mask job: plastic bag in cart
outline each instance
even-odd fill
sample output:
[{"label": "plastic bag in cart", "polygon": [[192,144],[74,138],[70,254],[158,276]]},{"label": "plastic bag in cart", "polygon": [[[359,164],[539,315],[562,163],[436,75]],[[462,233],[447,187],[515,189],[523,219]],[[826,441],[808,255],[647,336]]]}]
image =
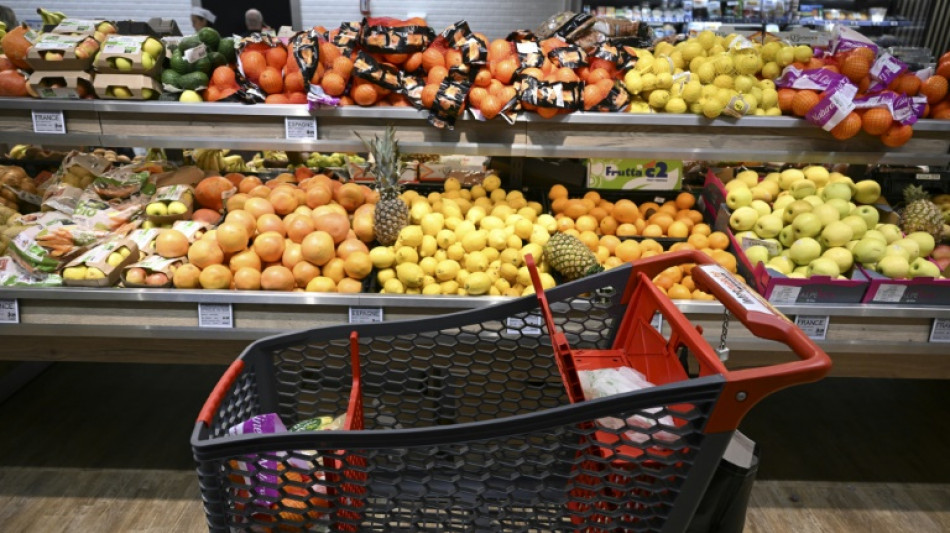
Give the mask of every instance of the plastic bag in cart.
[{"label": "plastic bag in cart", "polygon": [[[654,387],[640,372],[628,367],[617,367],[582,371],[578,371],[578,377],[586,399],[591,400],[643,389]],[[674,421],[670,415],[659,416],[660,408],[643,409],[643,413],[658,414],[657,419],[637,414],[624,421],[611,417],[599,418],[596,423],[602,427],[615,430],[630,426],[650,430],[658,424],[674,428]],[[624,431],[624,437],[638,444],[646,443],[652,438],[664,442],[673,442],[680,438],[676,435],[662,430],[657,432],[643,433],[632,430]]]}]

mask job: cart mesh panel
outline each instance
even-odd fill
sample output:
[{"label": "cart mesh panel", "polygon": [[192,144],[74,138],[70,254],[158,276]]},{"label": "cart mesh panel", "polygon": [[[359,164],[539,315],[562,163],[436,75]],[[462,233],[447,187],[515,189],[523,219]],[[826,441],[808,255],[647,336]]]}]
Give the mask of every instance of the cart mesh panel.
[{"label": "cart mesh panel", "polygon": [[[365,440],[381,447],[363,449],[250,453],[215,461],[230,504],[221,524],[233,530],[261,530],[262,526],[281,524],[280,530],[379,531],[588,531],[655,531],[662,528],[704,440],[700,430],[716,397],[714,391],[687,404],[627,411],[571,424],[556,424],[557,417],[546,417],[556,423],[526,432],[468,441],[462,432],[449,443],[420,446],[386,446],[386,433],[371,434]],[[321,442],[332,441],[340,433],[326,433]]]}]

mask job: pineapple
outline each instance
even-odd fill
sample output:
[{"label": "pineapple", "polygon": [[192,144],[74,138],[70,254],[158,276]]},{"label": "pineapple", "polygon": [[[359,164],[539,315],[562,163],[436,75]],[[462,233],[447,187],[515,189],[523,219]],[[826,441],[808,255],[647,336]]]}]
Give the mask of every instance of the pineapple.
[{"label": "pineapple", "polygon": [[386,131],[382,139],[374,136],[373,141],[363,141],[374,160],[371,170],[375,177],[377,190],[380,196],[375,208],[374,219],[374,227],[377,240],[384,246],[389,246],[395,243],[400,232],[409,223],[409,210],[407,204],[399,197],[401,188],[398,183],[400,159],[398,143],[395,138],[394,129],[391,125]]},{"label": "pineapple", "polygon": [[555,233],[548,241],[544,248],[544,256],[552,267],[569,281],[603,271],[603,267],[598,262],[595,256],[581,240],[574,236],[562,233]]},{"label": "pineapple", "polygon": [[921,231],[931,234],[939,243],[943,227],[943,217],[938,206],[929,200],[929,194],[922,187],[911,185],[903,190],[905,206],[901,214],[899,226],[904,233],[909,234],[917,231]]}]

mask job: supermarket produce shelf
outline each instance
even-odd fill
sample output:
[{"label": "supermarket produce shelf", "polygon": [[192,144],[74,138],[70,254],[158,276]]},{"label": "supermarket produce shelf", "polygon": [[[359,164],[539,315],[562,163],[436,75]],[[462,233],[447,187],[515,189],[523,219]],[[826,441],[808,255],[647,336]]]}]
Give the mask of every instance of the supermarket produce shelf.
[{"label": "supermarket produce shelf", "polygon": [[[171,102],[63,101],[0,98],[0,142],[57,145],[82,145],[173,148],[229,148],[239,150],[366,151],[360,137],[366,138],[381,133],[387,124],[395,125],[403,152],[523,157],[627,157],[695,159],[729,161],[839,162],[844,163],[950,165],[950,121],[920,120],[914,127],[914,137],[903,147],[888,150],[876,139],[863,134],[842,143],[805,120],[789,117],[706,118],[693,115],[605,113],[573,113],[546,120],[534,114],[523,114],[510,126],[499,119],[489,123],[469,118],[460,119],[453,130],[438,129],[428,124],[425,113],[411,108],[346,108],[309,111],[302,105],[246,105],[234,103],[186,104]],[[32,111],[63,111],[66,127],[66,134],[33,134]],[[286,119],[315,119],[316,139],[287,139]]]},{"label": "supermarket produce shelf", "polygon": [[[505,297],[456,297],[371,294],[336,295],[330,294],[143,289],[122,289],[2,288],[0,299],[18,301],[19,324],[0,324],[4,345],[0,360],[31,361],[77,360],[86,361],[227,363],[251,341],[278,333],[349,322],[351,308],[374,309],[387,321],[429,318],[506,301]],[[830,317],[826,339],[818,343],[834,358],[836,375],[856,377],[950,378],[950,360],[947,356],[947,344],[928,342],[935,318],[950,320],[950,306],[796,304],[777,307],[790,318],[801,315]],[[764,359],[781,358],[783,354],[779,344],[755,337],[733,320],[730,324],[728,345],[736,357],[736,364],[759,364]],[[718,347],[724,308],[716,302],[680,301],[678,306],[695,325],[702,326],[706,340]],[[199,304],[225,304],[233,317],[233,328],[199,327]]]}]

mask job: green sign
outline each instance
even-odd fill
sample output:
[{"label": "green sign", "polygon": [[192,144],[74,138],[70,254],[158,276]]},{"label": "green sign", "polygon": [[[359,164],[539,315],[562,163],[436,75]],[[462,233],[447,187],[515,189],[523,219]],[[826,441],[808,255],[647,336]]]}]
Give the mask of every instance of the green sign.
[{"label": "green sign", "polygon": [[629,190],[676,190],[681,188],[683,169],[682,161],[666,160],[632,159],[590,159],[588,163],[588,187],[598,189]]}]

